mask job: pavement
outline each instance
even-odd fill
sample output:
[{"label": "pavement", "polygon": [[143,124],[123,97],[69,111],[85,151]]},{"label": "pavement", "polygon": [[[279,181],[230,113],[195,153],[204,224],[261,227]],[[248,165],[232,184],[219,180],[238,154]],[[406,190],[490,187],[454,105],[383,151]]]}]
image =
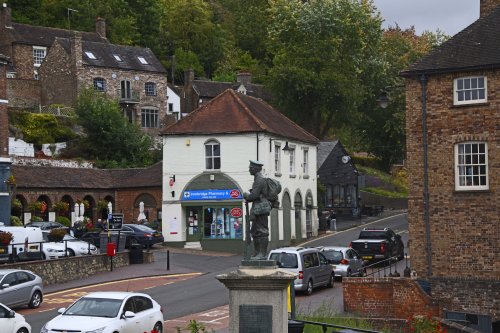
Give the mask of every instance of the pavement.
[{"label": "pavement", "polygon": [[[234,255],[230,253],[225,253],[197,250],[166,247],[154,247],[155,259],[153,263],[136,264],[113,269],[113,271],[101,272],[85,278],[77,280],[59,284],[45,286],[44,290],[47,295],[58,292],[71,289],[123,280],[127,280],[146,277],[194,273],[193,271],[175,265],[170,265],[167,271],[166,253],[190,253],[209,256]],[[210,310],[203,313],[195,314],[181,318],[176,318],[171,320],[167,320],[165,332],[175,332],[174,327],[185,327],[188,322],[194,318],[199,322],[203,323],[207,329],[212,330],[217,333],[225,333],[229,332],[227,327],[229,314],[227,305],[222,307]],[[342,231],[378,220],[382,218],[407,212],[404,210],[386,210],[377,216],[363,216],[360,218],[356,218],[349,216],[337,216],[337,231]],[[326,234],[333,233],[336,231],[326,231]],[[324,232],[319,236],[324,236]]]}]

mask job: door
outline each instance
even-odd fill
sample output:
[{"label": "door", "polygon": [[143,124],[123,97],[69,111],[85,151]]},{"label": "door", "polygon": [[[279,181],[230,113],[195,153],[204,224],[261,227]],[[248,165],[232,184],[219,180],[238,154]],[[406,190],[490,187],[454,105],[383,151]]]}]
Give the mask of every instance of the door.
[{"label": "door", "polygon": [[6,332],[14,332],[14,326],[15,322],[14,318],[10,318],[10,310],[1,305],[0,306],[0,327]]},{"label": "door", "polygon": [[202,230],[203,230],[202,223],[203,225],[202,207],[186,207],[186,242],[196,242],[201,240]]},{"label": "door", "polygon": [[291,222],[291,202],[290,197],[287,192],[283,196],[283,201],[282,205],[283,211],[283,223],[284,239],[285,245],[289,245],[290,244],[291,236],[291,231],[292,227]]},{"label": "door", "polygon": [[325,256],[321,253],[317,253],[317,254],[319,258],[319,262],[318,273],[321,278],[321,282],[324,283],[328,283],[331,275],[331,266]]},{"label": "door", "polygon": [[19,303],[20,300],[17,294],[17,288],[16,284],[17,280],[15,271],[6,275],[1,282],[0,297],[0,302],[8,306],[11,306]]}]

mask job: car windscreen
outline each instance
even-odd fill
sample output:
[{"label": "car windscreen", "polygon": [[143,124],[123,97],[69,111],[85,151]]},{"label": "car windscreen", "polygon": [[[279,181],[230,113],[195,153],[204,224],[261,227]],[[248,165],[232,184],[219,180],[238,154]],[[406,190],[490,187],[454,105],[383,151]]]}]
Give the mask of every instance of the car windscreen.
[{"label": "car windscreen", "polygon": [[77,301],[64,312],[63,315],[79,316],[83,316],[102,317],[112,318],[117,316],[121,306],[123,300],[117,299],[91,298],[85,297]]},{"label": "car windscreen", "polygon": [[297,255],[292,253],[272,253],[269,259],[271,260],[275,260],[280,268],[298,268],[298,266]]},{"label": "car windscreen", "polygon": [[335,250],[325,250],[321,252],[327,259],[330,262],[338,265],[343,258],[343,256],[342,252]]},{"label": "car windscreen", "polygon": [[153,233],[156,231],[146,226],[142,225],[133,225],[135,226],[131,227],[133,229],[145,232]]},{"label": "car windscreen", "polygon": [[361,233],[360,231],[359,239],[385,239],[386,237],[386,232],[384,231],[362,231]]}]

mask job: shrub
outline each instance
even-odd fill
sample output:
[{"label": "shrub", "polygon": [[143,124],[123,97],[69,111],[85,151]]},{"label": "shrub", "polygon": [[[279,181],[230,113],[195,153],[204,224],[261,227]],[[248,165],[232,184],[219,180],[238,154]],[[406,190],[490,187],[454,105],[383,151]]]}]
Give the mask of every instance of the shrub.
[{"label": "shrub", "polygon": [[67,227],[71,227],[71,220],[68,218],[64,216],[58,216],[55,220],[55,221],[60,223],[66,226]]},{"label": "shrub", "polygon": [[11,216],[10,219],[11,225],[14,226],[23,226],[23,224],[20,218],[16,216]]},{"label": "shrub", "polygon": [[404,328],[404,332],[409,333],[445,333],[446,331],[441,325],[441,323],[436,319],[432,317],[432,314],[427,316],[415,316],[407,320]]},{"label": "shrub", "polygon": [[62,241],[64,237],[67,233],[66,229],[62,228],[54,228],[56,229],[51,229],[48,235],[48,237],[49,241],[53,241],[55,242]]}]

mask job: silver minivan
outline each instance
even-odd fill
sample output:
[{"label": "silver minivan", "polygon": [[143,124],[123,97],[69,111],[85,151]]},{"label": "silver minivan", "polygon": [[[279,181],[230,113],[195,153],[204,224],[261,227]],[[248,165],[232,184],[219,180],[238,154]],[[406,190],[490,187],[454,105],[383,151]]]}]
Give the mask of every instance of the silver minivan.
[{"label": "silver minivan", "polygon": [[278,267],[289,271],[295,274],[296,278],[294,282],[294,289],[297,291],[304,291],[307,295],[311,295],[314,288],[321,286],[333,287],[335,276],[333,269],[323,254],[321,254],[317,248],[297,247],[285,247],[276,249],[270,251],[267,259],[277,261]]}]

